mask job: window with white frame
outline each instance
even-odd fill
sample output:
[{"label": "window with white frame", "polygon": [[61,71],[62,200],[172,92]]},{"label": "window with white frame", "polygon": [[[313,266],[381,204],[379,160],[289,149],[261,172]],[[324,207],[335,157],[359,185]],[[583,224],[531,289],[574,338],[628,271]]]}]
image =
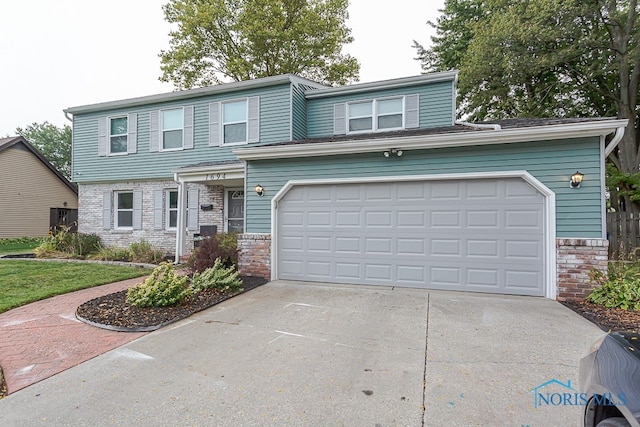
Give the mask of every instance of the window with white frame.
[{"label": "window with white frame", "polygon": [[167,190],[166,195],[166,206],[165,210],[166,214],[166,220],[165,224],[167,229],[177,229],[178,207],[178,190]]},{"label": "window with white frame", "polygon": [[403,97],[378,99],[357,102],[347,103],[348,115],[348,133],[367,132],[398,129],[403,128]]},{"label": "window with white frame", "polygon": [[247,143],[247,99],[243,100],[233,101],[222,103],[223,144]]},{"label": "window with white frame", "polygon": [[115,193],[115,228],[125,229],[129,229],[133,228],[133,192],[129,191],[120,191]]},{"label": "window with white frame", "polygon": [[161,112],[161,144],[162,150],[168,150],[183,149],[183,143],[184,115],[182,107],[177,109],[163,110]]},{"label": "window with white frame", "polygon": [[124,116],[122,117],[117,117],[109,118],[109,154],[127,154],[128,134],[128,118]]}]

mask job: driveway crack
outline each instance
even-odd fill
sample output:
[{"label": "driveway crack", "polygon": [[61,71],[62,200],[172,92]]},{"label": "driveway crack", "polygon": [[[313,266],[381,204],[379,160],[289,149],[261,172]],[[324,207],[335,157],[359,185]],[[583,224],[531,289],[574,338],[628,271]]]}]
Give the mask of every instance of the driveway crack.
[{"label": "driveway crack", "polygon": [[427,293],[427,302],[426,317],[425,340],[424,360],[423,377],[423,386],[422,409],[422,427],[426,426],[425,425],[426,401],[427,369],[428,341],[429,331],[429,321],[430,299],[430,295],[431,294]]}]

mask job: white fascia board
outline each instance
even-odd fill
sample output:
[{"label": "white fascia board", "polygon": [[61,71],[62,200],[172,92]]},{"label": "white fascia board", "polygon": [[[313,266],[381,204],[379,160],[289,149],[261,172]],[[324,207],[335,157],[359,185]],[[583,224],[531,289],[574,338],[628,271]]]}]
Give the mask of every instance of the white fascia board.
[{"label": "white fascia board", "polygon": [[306,93],[305,96],[308,99],[313,99],[332,96],[341,95],[353,94],[375,90],[380,90],[400,88],[421,84],[457,80],[458,71],[448,71],[444,72],[432,73],[416,76],[407,77],[352,85],[315,90]]},{"label": "white fascia board", "polygon": [[573,123],[558,125],[535,126],[512,129],[491,130],[411,136],[395,136],[390,138],[337,141],[330,142],[265,146],[234,149],[233,153],[240,159],[247,160],[273,159],[367,153],[387,150],[393,148],[398,148],[404,151],[456,147],[503,144],[586,137],[607,135],[622,126],[626,126],[627,120],[612,119],[589,122]]}]

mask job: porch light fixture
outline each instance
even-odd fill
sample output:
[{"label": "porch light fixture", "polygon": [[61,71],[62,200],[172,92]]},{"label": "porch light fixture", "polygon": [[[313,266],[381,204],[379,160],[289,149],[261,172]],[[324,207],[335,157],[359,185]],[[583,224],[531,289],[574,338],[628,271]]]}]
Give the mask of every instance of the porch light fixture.
[{"label": "porch light fixture", "polygon": [[570,188],[579,188],[583,180],[584,174],[578,171],[575,171],[577,172],[572,175],[571,174],[570,184]]},{"label": "porch light fixture", "polygon": [[400,157],[403,155],[403,151],[401,149],[393,148],[392,149],[383,151],[383,154],[385,158],[389,158],[392,154],[394,154],[398,157]]},{"label": "porch light fixture", "polygon": [[254,191],[255,189],[256,194],[261,197],[264,195],[264,189],[259,183],[257,186],[256,184]]}]

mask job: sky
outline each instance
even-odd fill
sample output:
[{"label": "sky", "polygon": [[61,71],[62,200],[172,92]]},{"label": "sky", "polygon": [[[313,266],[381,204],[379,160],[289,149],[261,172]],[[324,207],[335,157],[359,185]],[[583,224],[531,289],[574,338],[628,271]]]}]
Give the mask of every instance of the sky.
[{"label": "sky", "polygon": [[[165,22],[161,7],[168,0],[112,0],[105,2],[93,0],[21,0],[0,2],[0,137],[16,135],[16,128],[47,121],[57,126],[69,124],[62,110],[71,107],[174,91],[173,84],[160,82],[160,51],[169,47],[169,24]],[[360,61],[360,83],[417,75],[421,72],[419,61],[415,61],[416,52],[412,45],[414,40],[428,46],[433,30],[426,24],[428,20],[436,21],[445,0],[396,0],[389,2],[366,0],[350,0],[348,23],[355,41],[343,49]]]}]

